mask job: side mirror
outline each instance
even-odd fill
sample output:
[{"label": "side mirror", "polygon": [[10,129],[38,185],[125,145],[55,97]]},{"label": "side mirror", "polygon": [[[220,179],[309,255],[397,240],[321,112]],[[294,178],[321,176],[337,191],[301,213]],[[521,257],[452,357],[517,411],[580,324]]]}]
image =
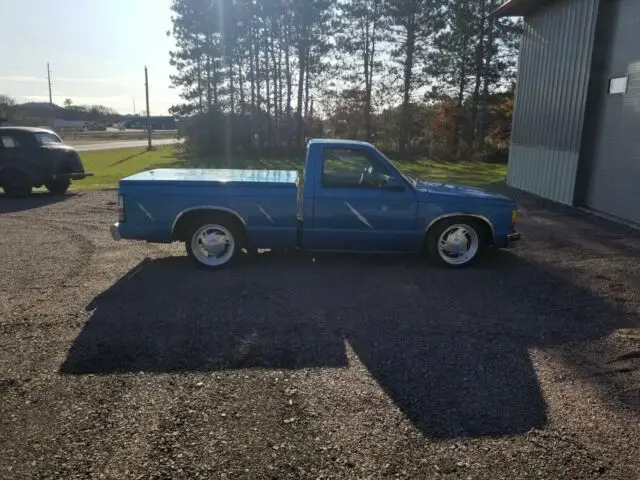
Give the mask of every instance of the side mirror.
[{"label": "side mirror", "polygon": [[383,189],[391,191],[400,192],[405,191],[405,186],[398,181],[395,177],[388,177]]}]

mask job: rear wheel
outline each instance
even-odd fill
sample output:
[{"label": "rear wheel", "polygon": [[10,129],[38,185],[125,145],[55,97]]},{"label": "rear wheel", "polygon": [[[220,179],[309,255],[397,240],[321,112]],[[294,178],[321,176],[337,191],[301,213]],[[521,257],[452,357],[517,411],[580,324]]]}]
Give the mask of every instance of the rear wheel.
[{"label": "rear wheel", "polygon": [[210,218],[206,218],[193,223],[189,231],[185,244],[188,255],[200,266],[210,269],[219,269],[229,266],[236,258],[238,253],[242,247],[241,242],[242,236],[237,226],[230,222],[222,219]]},{"label": "rear wheel", "polygon": [[472,219],[463,217],[461,218],[449,219],[443,220],[432,227],[427,236],[427,246],[430,257],[434,262],[442,266],[453,268],[460,268],[469,266],[477,260],[480,254],[482,245],[482,231],[477,222]]},{"label": "rear wheel", "polygon": [[17,171],[5,172],[2,179],[3,189],[8,196],[15,197],[25,197],[30,195],[33,187],[31,180],[27,174]]},{"label": "rear wheel", "polygon": [[47,189],[51,194],[56,195],[61,195],[65,194],[69,187],[71,183],[70,179],[63,178],[65,179],[60,179],[52,180],[46,183],[45,185]]}]

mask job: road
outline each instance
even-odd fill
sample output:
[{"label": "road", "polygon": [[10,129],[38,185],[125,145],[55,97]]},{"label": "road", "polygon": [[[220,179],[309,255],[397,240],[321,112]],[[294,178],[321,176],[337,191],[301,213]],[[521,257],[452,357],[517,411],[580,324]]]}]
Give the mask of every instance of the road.
[{"label": "road", "polygon": [[[134,147],[143,147],[147,145],[147,140],[121,140],[117,141],[100,141],[87,144],[74,145],[74,142],[69,142],[77,151],[82,152],[88,151],[107,150]],[[151,141],[153,146],[169,145],[183,142],[182,138],[180,140],[172,138],[170,139],[155,139]]]}]

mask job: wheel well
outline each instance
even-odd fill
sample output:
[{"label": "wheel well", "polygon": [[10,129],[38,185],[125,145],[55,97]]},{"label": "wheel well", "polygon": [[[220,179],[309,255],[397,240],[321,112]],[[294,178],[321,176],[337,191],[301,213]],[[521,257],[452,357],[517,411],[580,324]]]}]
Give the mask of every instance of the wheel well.
[{"label": "wheel well", "polygon": [[428,227],[425,236],[424,244],[426,245],[426,241],[430,232],[438,225],[444,221],[459,220],[471,221],[478,226],[479,233],[482,246],[492,246],[495,240],[494,237],[493,228],[487,219],[473,215],[468,215],[462,214],[460,215],[450,216],[439,219]]},{"label": "wheel well", "polygon": [[172,237],[175,240],[186,241],[190,229],[194,224],[198,224],[206,220],[220,222],[233,227],[242,235],[241,241],[243,244],[246,239],[246,228],[244,223],[237,214],[223,210],[209,209],[196,209],[185,213],[179,216],[173,228]]}]

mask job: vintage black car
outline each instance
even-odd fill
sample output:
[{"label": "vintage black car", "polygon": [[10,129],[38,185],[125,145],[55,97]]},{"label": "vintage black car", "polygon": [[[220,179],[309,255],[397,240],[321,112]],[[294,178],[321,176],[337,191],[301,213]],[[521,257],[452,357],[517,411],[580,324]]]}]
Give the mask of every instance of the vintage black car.
[{"label": "vintage black car", "polygon": [[0,127],[0,185],[8,196],[28,196],[33,189],[43,185],[53,194],[62,194],[66,192],[70,185],[72,179],[83,179],[93,174],[84,172],[84,167],[78,154],[72,147],[65,145],[56,133],[48,129],[29,127],[8,127]]}]

